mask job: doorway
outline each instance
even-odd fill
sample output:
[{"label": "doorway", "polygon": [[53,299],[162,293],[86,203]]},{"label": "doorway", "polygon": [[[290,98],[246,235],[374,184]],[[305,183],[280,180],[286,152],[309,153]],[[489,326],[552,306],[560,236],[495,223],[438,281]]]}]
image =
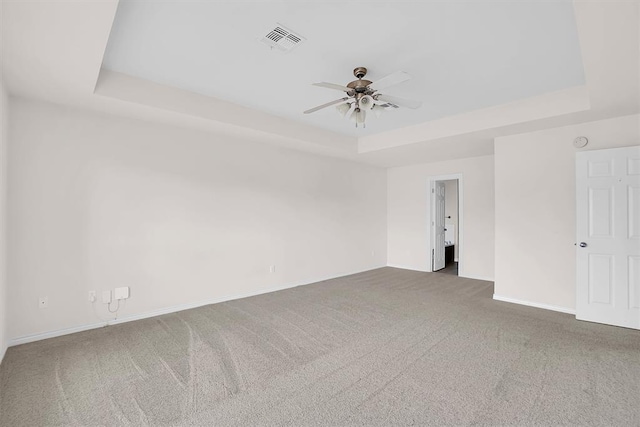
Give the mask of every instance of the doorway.
[{"label": "doorway", "polygon": [[451,275],[461,275],[462,231],[462,174],[455,174],[431,177],[431,266],[431,271]]}]

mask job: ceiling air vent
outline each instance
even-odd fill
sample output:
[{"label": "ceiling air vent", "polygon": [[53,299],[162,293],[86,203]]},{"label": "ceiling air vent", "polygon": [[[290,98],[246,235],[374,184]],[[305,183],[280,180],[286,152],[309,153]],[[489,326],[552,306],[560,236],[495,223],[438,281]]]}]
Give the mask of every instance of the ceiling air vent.
[{"label": "ceiling air vent", "polygon": [[261,40],[264,43],[271,47],[284,52],[288,52],[290,51],[305,40],[302,36],[293,32],[280,24],[276,24],[276,26],[267,33]]}]

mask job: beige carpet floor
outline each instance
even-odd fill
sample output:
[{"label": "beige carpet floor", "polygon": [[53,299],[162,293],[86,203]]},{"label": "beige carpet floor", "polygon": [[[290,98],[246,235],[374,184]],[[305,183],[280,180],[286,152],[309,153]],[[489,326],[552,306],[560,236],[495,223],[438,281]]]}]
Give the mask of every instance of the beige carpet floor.
[{"label": "beige carpet floor", "polygon": [[9,348],[0,370],[0,425],[5,426],[68,425],[72,426],[125,425],[290,425],[571,425],[640,426],[640,331],[576,321],[573,316],[491,300],[493,284],[446,275],[384,268],[334,280]]}]

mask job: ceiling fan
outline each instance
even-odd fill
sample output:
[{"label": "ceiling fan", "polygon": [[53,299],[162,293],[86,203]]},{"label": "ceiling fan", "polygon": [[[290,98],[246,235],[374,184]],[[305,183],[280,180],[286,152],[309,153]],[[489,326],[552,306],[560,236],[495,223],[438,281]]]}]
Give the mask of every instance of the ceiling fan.
[{"label": "ceiling fan", "polygon": [[368,70],[364,67],[358,67],[352,72],[357,79],[349,83],[345,86],[326,82],[316,83],[312,85],[346,92],[347,96],[304,111],[304,114],[309,114],[330,106],[337,105],[337,111],[355,121],[357,128],[360,123],[364,128],[367,112],[373,112],[378,116],[387,108],[394,108],[405,107],[413,109],[419,108],[423,102],[400,98],[380,93],[380,91],[410,79],[410,75],[401,71],[390,74],[374,82],[364,79]]}]

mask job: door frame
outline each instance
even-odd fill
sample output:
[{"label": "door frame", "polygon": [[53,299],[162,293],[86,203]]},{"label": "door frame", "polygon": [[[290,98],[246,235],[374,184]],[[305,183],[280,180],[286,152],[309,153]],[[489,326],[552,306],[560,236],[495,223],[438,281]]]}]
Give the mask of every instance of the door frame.
[{"label": "door frame", "polygon": [[429,201],[429,216],[427,221],[429,233],[428,246],[429,244],[427,267],[426,271],[433,272],[433,265],[432,261],[435,238],[433,219],[435,216],[435,181],[458,180],[458,241],[454,244],[459,245],[458,274],[459,277],[464,277],[464,260],[465,256],[463,248],[464,235],[463,230],[463,219],[464,215],[463,202],[464,199],[463,194],[464,185],[463,184],[463,173],[452,173],[454,174],[434,175],[429,177],[429,197],[427,198]]}]

